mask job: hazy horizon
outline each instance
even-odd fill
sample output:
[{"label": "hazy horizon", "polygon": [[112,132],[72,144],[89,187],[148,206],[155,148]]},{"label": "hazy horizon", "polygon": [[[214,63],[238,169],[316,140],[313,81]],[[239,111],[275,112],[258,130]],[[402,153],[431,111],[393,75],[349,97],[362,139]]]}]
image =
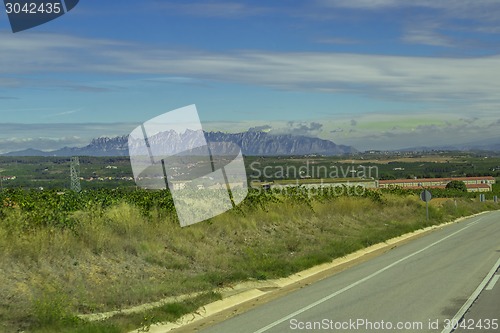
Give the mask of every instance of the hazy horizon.
[{"label": "hazy horizon", "polygon": [[[79,148],[89,145],[93,139],[104,138],[114,138],[122,136],[128,136],[129,129],[134,127],[137,124],[113,123],[109,124],[69,124],[50,124],[50,130],[57,133],[59,131],[64,132],[68,131],[68,136],[59,138],[55,137],[41,137],[34,139],[23,139],[14,137],[6,140],[0,140],[0,154],[2,154],[30,149],[34,149],[48,152],[60,149],[66,147],[75,147]],[[475,145],[488,143],[486,139],[480,140],[472,140],[446,143],[427,140],[428,144],[418,144],[418,139],[414,145],[401,146],[396,143],[394,146],[358,146],[352,145],[306,133],[295,133],[287,131],[283,129],[272,129],[267,126],[258,126],[249,130],[265,132],[271,135],[277,135],[288,134],[323,139],[331,141],[338,145],[344,145],[349,146],[361,152],[373,150],[384,151],[394,151],[421,147],[434,148],[450,146],[451,147],[459,147],[462,145]],[[31,133],[44,132],[46,127],[32,124],[15,124],[19,128],[23,128]],[[209,132],[238,133],[247,131],[250,129],[246,129],[231,131],[225,131],[218,129],[212,129],[208,126],[205,130]],[[490,143],[493,144],[497,142],[499,137],[495,136]],[[12,128],[14,124],[7,125],[0,125],[0,129],[4,126],[8,126]],[[22,131],[17,132],[22,134]]]}]

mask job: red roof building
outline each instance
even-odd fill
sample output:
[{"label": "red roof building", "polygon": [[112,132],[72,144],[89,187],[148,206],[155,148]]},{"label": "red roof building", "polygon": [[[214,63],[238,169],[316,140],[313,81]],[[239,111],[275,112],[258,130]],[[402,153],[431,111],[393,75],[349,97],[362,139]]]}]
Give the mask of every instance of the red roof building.
[{"label": "red roof building", "polygon": [[495,178],[490,176],[483,177],[462,177],[440,178],[403,179],[389,180],[379,180],[379,188],[383,188],[398,187],[410,189],[429,188],[445,188],[449,182],[455,180],[464,182],[469,192],[475,192],[492,191],[492,184],[495,184]]}]

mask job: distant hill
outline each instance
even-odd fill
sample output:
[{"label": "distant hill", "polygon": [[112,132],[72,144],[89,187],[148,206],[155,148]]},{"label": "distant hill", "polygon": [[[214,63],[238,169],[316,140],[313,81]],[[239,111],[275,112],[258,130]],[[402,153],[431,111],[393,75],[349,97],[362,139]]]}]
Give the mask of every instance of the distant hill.
[{"label": "distant hill", "polygon": [[[239,145],[245,155],[257,156],[298,155],[316,154],[328,156],[334,156],[354,153],[358,151],[350,146],[338,145],[331,141],[322,139],[303,136],[285,135],[275,135],[259,131],[247,131],[249,132],[237,133],[205,132],[205,136],[208,142],[230,142]],[[66,147],[52,151],[42,151],[34,149],[29,149],[11,152],[2,155],[5,156],[128,156],[128,136],[119,136],[112,138],[104,137],[93,139],[90,144],[84,147]],[[189,133],[185,133],[182,140],[190,140]],[[166,145],[172,142],[168,140],[164,140]],[[171,137],[168,134],[163,137]]]},{"label": "distant hill", "polygon": [[482,151],[500,152],[500,138],[497,139],[493,139],[477,141],[466,143],[447,145],[425,146],[411,147],[403,149],[398,149],[398,151],[419,151],[423,152],[428,151]]},{"label": "distant hill", "polygon": [[29,149],[11,152],[3,154],[3,156],[128,156],[128,146],[127,144],[128,136],[118,136],[120,137],[110,138],[104,137],[93,139],[90,144],[84,147],[65,147],[57,150],[49,151],[44,151],[33,149]]},{"label": "distant hill", "polygon": [[29,148],[24,150],[16,151],[3,154],[1,155],[4,156],[53,156],[50,152],[40,151],[42,150],[33,149]]}]

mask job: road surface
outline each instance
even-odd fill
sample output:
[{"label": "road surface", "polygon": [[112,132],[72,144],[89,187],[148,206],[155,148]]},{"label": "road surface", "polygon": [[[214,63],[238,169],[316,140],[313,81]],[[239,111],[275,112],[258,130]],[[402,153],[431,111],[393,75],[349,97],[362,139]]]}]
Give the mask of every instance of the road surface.
[{"label": "road surface", "polygon": [[489,279],[485,280],[484,288],[482,288],[479,296],[465,314],[462,320],[453,322],[452,328],[457,328],[452,332],[456,333],[475,332],[500,332],[500,269],[497,268]]},{"label": "road surface", "polygon": [[[253,309],[223,322],[200,331],[204,333],[264,333],[312,331],[319,332],[446,332],[445,325],[454,317],[477,290],[488,275],[495,271],[500,263],[500,212],[491,212],[450,225],[394,249],[375,258]],[[487,291],[482,291],[479,304],[474,303],[467,315],[500,321],[500,282]],[[479,314],[474,314],[474,307],[483,304],[487,311],[477,307]],[[482,332],[478,329],[469,332]]]}]

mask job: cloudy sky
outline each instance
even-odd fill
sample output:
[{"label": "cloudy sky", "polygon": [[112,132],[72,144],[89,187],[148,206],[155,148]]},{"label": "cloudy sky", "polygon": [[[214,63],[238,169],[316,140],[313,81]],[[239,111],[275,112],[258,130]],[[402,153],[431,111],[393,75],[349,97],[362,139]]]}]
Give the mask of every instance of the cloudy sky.
[{"label": "cloudy sky", "polygon": [[146,120],[179,107],[196,104],[205,129],[232,132],[256,128],[267,129],[274,133],[290,133],[316,136],[361,149],[394,149],[404,147],[469,142],[500,137],[500,0],[309,0],[299,1],[123,0],[117,1],[81,0],[78,6],[60,18],[27,31],[12,33],[3,6],[0,12],[0,152],[26,148],[55,149],[66,145],[79,146],[87,144],[92,137],[124,135]]}]

